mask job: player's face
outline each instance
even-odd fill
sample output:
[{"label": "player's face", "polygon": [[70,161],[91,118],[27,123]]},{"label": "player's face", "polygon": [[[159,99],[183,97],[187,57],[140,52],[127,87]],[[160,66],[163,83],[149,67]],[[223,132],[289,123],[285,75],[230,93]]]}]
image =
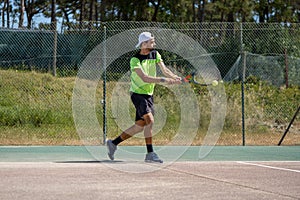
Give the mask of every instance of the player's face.
[{"label": "player's face", "polygon": [[143,48],[151,50],[154,49],[154,48],[156,44],[155,43],[155,39],[154,38],[145,42],[144,43]]}]

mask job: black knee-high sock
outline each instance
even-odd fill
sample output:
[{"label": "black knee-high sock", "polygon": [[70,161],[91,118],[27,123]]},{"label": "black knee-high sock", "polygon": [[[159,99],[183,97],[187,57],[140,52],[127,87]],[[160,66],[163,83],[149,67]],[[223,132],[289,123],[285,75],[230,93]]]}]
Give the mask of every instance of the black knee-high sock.
[{"label": "black knee-high sock", "polygon": [[113,140],[112,143],[116,145],[117,145],[123,141],[121,137],[122,136],[119,136]]},{"label": "black knee-high sock", "polygon": [[152,144],[146,144],[147,150],[148,153],[153,152],[153,148]]}]

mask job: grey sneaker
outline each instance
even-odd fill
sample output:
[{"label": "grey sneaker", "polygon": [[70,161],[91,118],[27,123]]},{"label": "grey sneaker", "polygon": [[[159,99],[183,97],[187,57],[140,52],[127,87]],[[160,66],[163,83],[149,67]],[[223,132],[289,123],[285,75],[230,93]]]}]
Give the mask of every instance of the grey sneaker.
[{"label": "grey sneaker", "polygon": [[154,162],[163,163],[163,160],[160,159],[156,153],[152,152],[146,154],[145,162]]},{"label": "grey sneaker", "polygon": [[114,160],[114,154],[117,149],[117,146],[111,142],[113,141],[111,140],[107,140],[108,155],[111,160]]}]

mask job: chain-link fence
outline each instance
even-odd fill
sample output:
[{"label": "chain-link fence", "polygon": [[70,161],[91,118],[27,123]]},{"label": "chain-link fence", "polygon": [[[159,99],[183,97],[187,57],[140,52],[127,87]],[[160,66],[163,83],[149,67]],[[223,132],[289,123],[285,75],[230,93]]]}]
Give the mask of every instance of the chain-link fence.
[{"label": "chain-link fence", "polygon": [[[150,31],[156,38],[157,49],[170,70],[183,77],[193,71],[198,71],[199,81],[207,82],[223,79],[223,83],[219,80],[219,85],[214,87],[204,87],[194,84],[175,87],[157,84],[154,95],[156,106],[154,134],[155,144],[167,144],[174,139],[182,128],[188,136],[190,128],[197,125],[196,133],[193,137],[192,144],[196,145],[211,144],[205,142],[208,135],[213,135],[218,129],[222,129],[217,138],[217,145],[273,145],[277,144],[297,109],[300,101],[300,24],[216,23],[168,23],[146,22],[108,22],[106,23],[87,23],[75,26],[61,33],[48,30],[22,30],[0,29],[0,144],[88,144],[102,144],[103,132],[110,138],[118,135],[134,123],[135,111],[130,102],[129,90],[130,84],[130,58],[139,51],[134,47],[138,41],[138,35],[143,31]],[[300,125],[298,116],[282,144],[293,145],[300,144]],[[181,100],[188,101],[189,89],[198,102],[194,109],[185,111]],[[95,95],[75,103],[74,96],[84,96],[89,93]],[[126,144],[141,144],[141,136],[130,139]],[[75,117],[81,112],[85,122],[85,127],[78,127],[80,117]],[[223,86],[226,93],[225,102],[219,102]],[[85,110],[93,111],[92,115],[96,120],[87,115]],[[82,85],[82,90],[77,90],[79,81]],[[80,134],[83,129],[90,134]],[[224,124],[221,122],[224,111]],[[158,70],[158,77],[162,73]]]}]

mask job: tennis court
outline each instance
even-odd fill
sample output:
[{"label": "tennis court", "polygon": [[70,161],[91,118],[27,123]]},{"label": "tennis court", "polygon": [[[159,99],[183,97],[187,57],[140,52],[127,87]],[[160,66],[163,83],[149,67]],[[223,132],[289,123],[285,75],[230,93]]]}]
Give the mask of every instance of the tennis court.
[{"label": "tennis court", "polygon": [[[199,147],[195,146],[189,147],[178,160],[172,161],[167,154],[162,156],[165,161],[165,164],[145,164],[142,157],[141,161],[128,158],[128,152],[135,153],[139,151],[144,153],[145,149],[143,146],[120,146],[114,162],[107,160],[105,153],[105,147],[96,147],[102,159],[94,158],[86,147],[72,146],[57,146],[53,147],[37,146],[8,146],[1,146],[0,151],[0,184],[1,190],[0,199],[300,199],[300,146],[248,146],[244,147],[230,146],[215,146],[207,156],[201,159],[199,157]],[[169,156],[175,149],[181,147],[172,147]],[[142,171],[148,168],[148,172]]]}]

